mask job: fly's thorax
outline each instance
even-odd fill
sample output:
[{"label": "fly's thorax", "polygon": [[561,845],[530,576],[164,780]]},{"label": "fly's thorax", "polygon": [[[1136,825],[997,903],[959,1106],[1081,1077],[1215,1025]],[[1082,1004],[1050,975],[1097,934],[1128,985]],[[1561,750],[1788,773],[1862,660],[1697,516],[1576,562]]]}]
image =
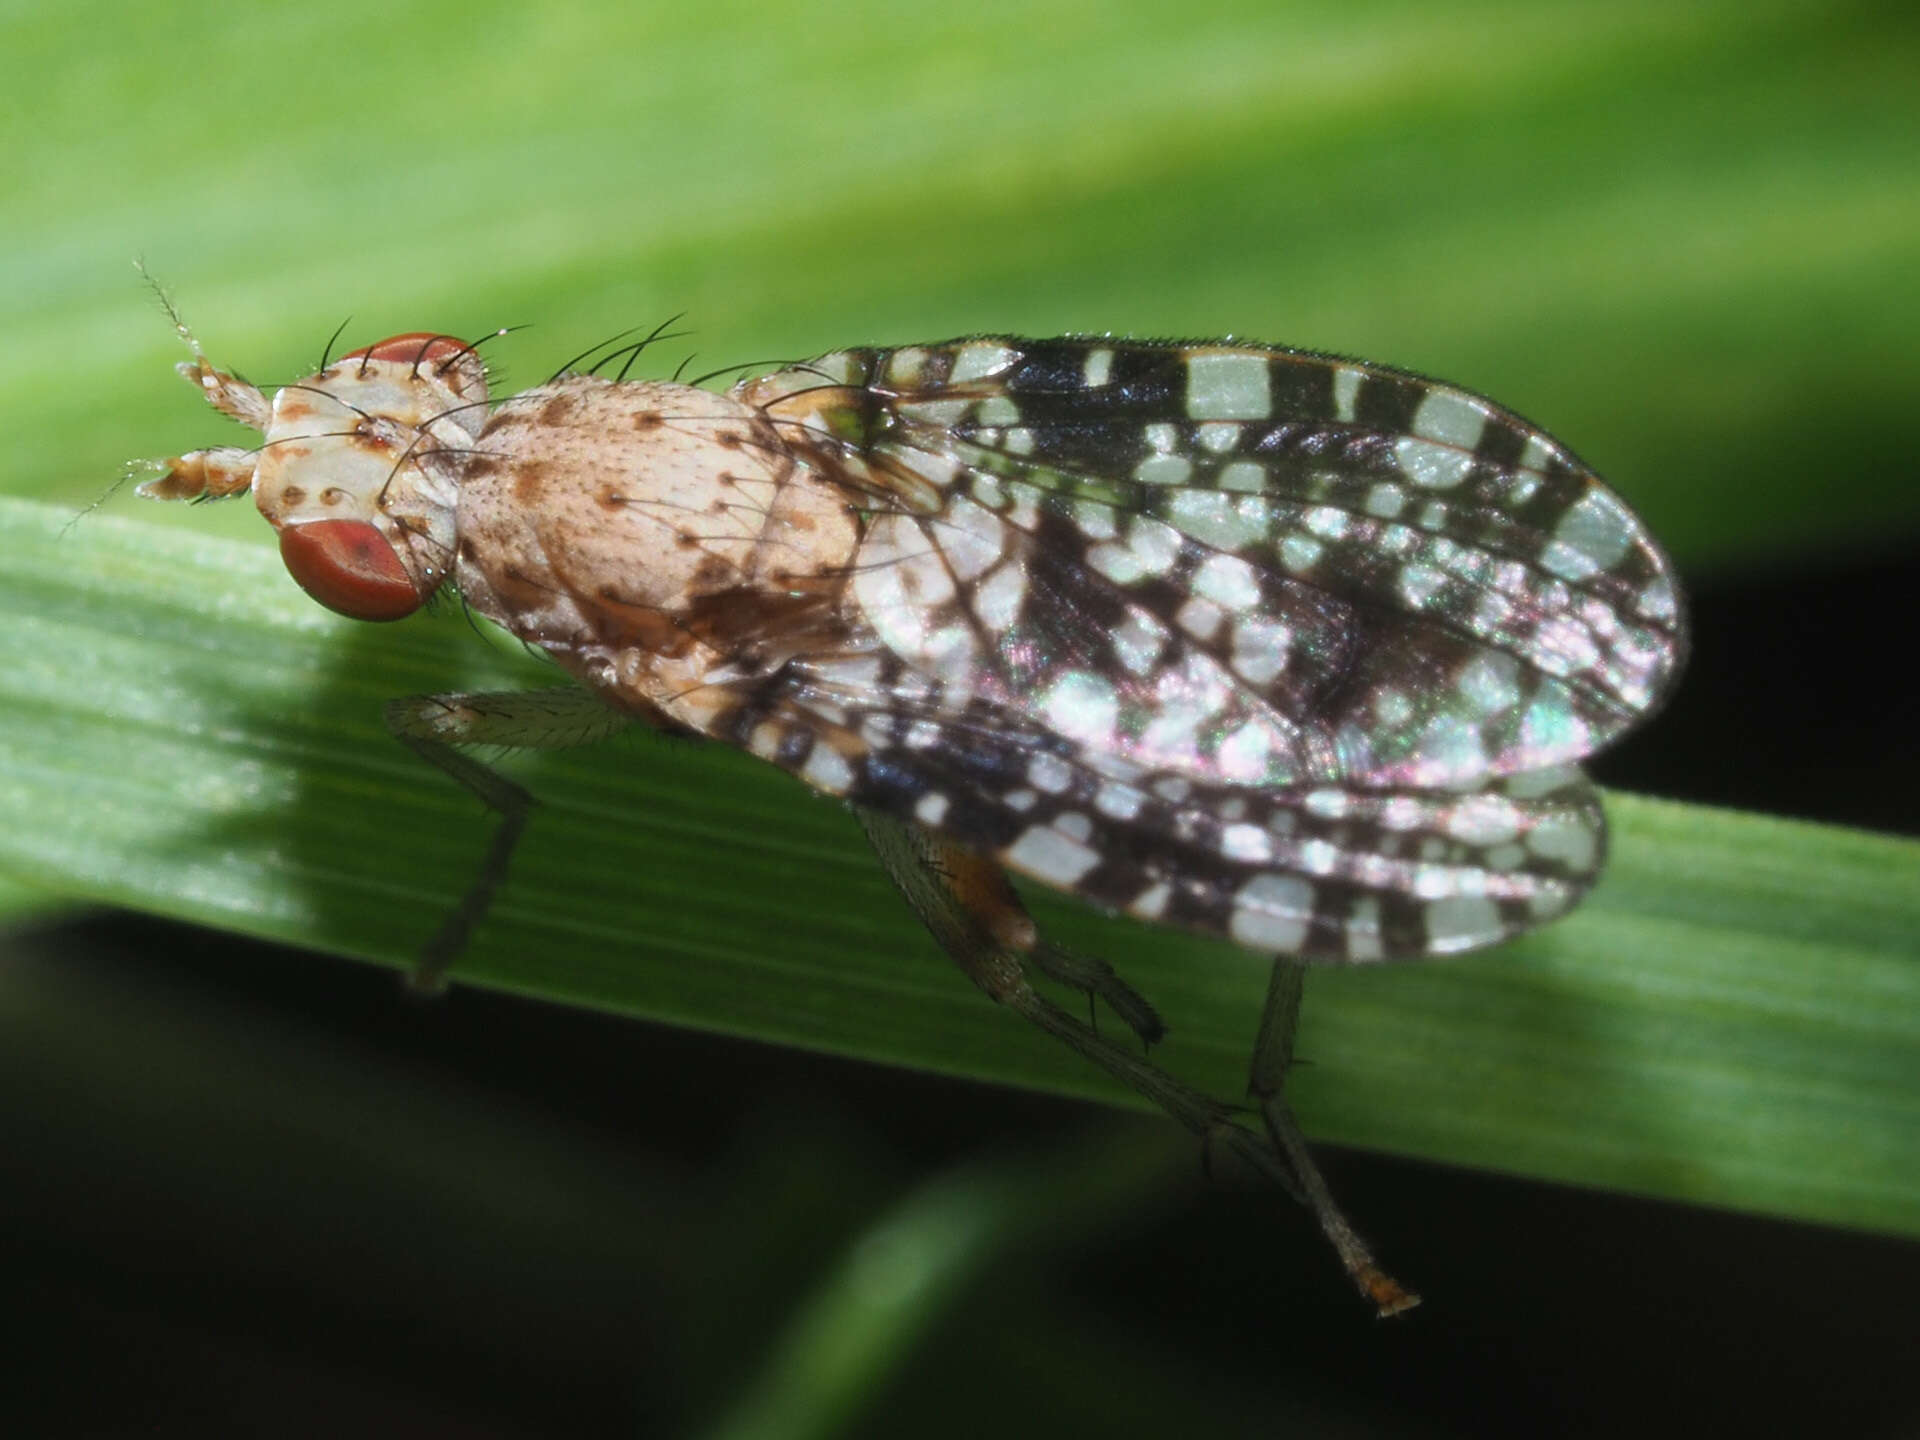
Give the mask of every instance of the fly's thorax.
[{"label": "fly's thorax", "polygon": [[357,619],[397,619],[420,608],[451,571],[459,472],[485,419],[486,386],[481,366],[468,347],[448,336],[402,335],[342,358],[313,376],[279,390],[273,401],[253,485],[257,507],[280,534],[282,556],[295,579],[321,603]]},{"label": "fly's thorax", "polygon": [[530,390],[501,405],[483,429],[460,482],[458,583],[469,604],[531,643],[542,645],[615,698],[653,704],[661,693],[682,691],[704,668],[736,662],[742,635],[776,631],[798,597],[839,593],[857,542],[857,524],[847,498],[797,456],[762,412],[726,396],[687,386],[569,376]]}]

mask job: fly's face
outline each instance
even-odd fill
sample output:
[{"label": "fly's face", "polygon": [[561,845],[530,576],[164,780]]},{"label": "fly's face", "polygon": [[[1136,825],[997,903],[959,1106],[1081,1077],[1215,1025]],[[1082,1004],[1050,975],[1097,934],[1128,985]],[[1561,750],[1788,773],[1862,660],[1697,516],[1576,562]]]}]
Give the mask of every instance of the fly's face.
[{"label": "fly's face", "polygon": [[265,441],[256,452],[226,448],[196,452],[168,462],[166,473],[140,487],[143,494],[166,499],[215,497],[251,488],[258,508],[279,534],[282,559],[295,580],[320,603],[353,619],[399,620],[421,607],[447,577],[452,567],[459,474],[486,419],[487,388],[483,368],[469,346],[453,337],[413,332],[346,355],[311,376],[280,388],[270,402],[249,383],[215,369],[202,357],[179,368],[221,412],[263,431]]}]

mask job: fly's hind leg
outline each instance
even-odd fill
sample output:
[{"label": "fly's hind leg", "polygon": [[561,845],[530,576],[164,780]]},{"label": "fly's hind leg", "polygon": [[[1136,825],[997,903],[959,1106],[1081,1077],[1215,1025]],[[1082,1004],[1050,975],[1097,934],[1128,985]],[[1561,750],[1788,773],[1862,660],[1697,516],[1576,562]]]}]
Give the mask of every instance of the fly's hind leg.
[{"label": "fly's hind leg", "polygon": [[1274,962],[1249,1074],[1249,1095],[1258,1107],[1273,1148],[1284,1156],[1297,1181],[1297,1193],[1310,1210],[1351,1276],[1384,1317],[1418,1305],[1420,1296],[1406,1289],[1382,1269],[1334,1199],[1283,1093],[1285,1077],[1294,1062],[1293,1049],[1307,965],[1289,956],[1277,956]]},{"label": "fly's hind leg", "polygon": [[1005,990],[1024,987],[1026,965],[1060,984],[1109,1005],[1147,1046],[1163,1038],[1166,1028],[1149,1002],[1116,974],[1105,960],[1056,946],[1042,937],[1000,867],[951,840],[858,806],[855,810],[891,879],[939,943],[977,985],[996,1000],[1019,1007]]},{"label": "fly's hind leg", "polygon": [[425,993],[438,991],[505,877],[515,847],[535,801],[526,789],[455,747],[562,748],[597,742],[632,723],[632,718],[608,707],[591,693],[574,687],[536,691],[415,696],[388,702],[384,721],[395,738],[469,790],[501,818],[474,882],[421,952],[409,977],[410,986]]},{"label": "fly's hind leg", "polygon": [[1032,988],[1027,967],[1108,1001],[1143,1038],[1156,1039],[1164,1030],[1153,1010],[1104,963],[1047,946],[998,866],[950,839],[870,810],[855,810],[892,880],[945,951],[979,988],[1161,1108],[1207,1144],[1223,1146],[1312,1209],[1363,1293],[1386,1315],[1418,1302],[1380,1269],[1336,1208],[1275,1083],[1262,1091],[1268,1076],[1282,1076],[1291,1059],[1292,1022],[1298,1003],[1297,973],[1291,994],[1270,995],[1252,1071],[1267,1133],[1258,1134],[1235,1121],[1236,1109],[1189,1086],[1069,1014]]}]

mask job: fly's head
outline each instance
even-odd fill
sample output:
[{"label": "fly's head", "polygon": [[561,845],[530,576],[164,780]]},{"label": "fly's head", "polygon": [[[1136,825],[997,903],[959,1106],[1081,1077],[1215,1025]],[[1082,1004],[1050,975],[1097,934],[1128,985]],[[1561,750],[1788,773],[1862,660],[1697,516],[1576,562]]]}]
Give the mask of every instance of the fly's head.
[{"label": "fly's head", "polygon": [[319,372],[278,389],[271,401],[250,383],[212,367],[201,355],[177,368],[217,410],[264,433],[258,450],[226,448],[198,451],[165,462],[166,472],[138,487],[141,494],[162,499],[206,499],[252,490],[258,508],[279,534],[282,558],[293,578],[318,602],[342,614],[362,620],[397,620],[420,608],[451,572],[460,473],[488,414],[485,370],[470,345],[453,337],[423,332],[399,335],[341,357]]}]

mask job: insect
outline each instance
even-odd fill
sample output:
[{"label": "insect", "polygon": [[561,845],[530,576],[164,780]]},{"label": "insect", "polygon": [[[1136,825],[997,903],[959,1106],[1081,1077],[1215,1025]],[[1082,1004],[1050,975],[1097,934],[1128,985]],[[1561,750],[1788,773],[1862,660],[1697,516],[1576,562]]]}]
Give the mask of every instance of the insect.
[{"label": "insect", "polygon": [[[1492,401],[1396,369],[1252,344],[984,336],[907,347],[849,349],[741,380],[726,391],[624,377],[647,340],[495,404],[475,343],[429,332],[401,334],[343,356],[271,396],[209,363],[177,317],[195,358],[178,367],[217,410],[265,434],[258,449],[210,448],[163,462],[142,493],[184,500],[252,492],[294,579],[322,604],[362,621],[398,621],[451,584],[467,608],[545,651],[580,683],[557,691],[419,696],[388,705],[392,733],[498,811],[500,823],[473,887],[422,953],[420,978],[443,976],[501,883],[532,799],[461,747],[582,744],[634,723],[736,745],[853,806],[890,875],[939,943],[979,987],[1217,1144],[1241,1154],[1308,1204],[1359,1288],[1386,1315],[1418,1301],[1379,1265],[1329,1195],[1283,1094],[1304,965],[1454,954],[1494,944],[1567,914],[1601,873],[1605,818],[1579,762],[1658,708],[1677,676],[1686,634],[1672,566],[1635,516],[1565,447]],[[1250,1069],[1250,1108],[1207,1097],[1042,995],[1037,975],[1105,1004],[1149,1044],[1165,1031],[1153,1007],[1105,964],[1042,938],[1009,882],[1008,870],[1147,921],[1225,938],[1278,957]]]}]

